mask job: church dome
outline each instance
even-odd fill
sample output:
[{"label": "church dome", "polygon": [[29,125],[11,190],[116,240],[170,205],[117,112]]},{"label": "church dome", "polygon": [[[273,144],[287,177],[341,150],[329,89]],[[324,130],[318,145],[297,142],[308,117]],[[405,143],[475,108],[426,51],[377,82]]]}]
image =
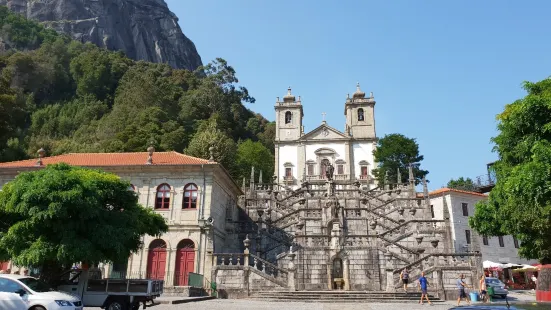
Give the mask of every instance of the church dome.
[{"label": "church dome", "polygon": [[284,98],[283,96],[284,102],[295,102],[295,96],[291,94],[291,89],[289,86],[288,91],[286,96],[285,94]]},{"label": "church dome", "polygon": [[360,84],[358,83],[357,82],[357,87],[356,91],[353,95],[353,98],[356,99],[361,99],[365,98],[365,92],[362,92],[360,88]]}]

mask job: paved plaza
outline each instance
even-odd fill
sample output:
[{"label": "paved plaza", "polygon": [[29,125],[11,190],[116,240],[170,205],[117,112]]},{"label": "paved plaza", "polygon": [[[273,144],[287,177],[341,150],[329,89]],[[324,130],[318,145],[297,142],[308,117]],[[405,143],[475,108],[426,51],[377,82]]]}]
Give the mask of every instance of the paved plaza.
[{"label": "paved plaza", "polygon": [[[252,300],[238,300],[216,299],[214,300],[202,301],[198,302],[173,305],[164,304],[152,306],[147,308],[153,310],[181,310],[193,308],[197,308],[207,310],[281,310],[281,309],[290,310],[378,310],[405,309],[410,310],[431,309],[440,310],[449,309],[457,304],[452,301],[440,302],[430,306],[426,304],[420,305],[414,302],[402,303],[374,303],[370,302],[352,303],[326,303],[280,302],[276,302]],[[511,292],[509,300],[513,304],[519,302],[527,302],[536,300],[533,293],[519,293]],[[96,310],[100,308],[86,308],[83,310]],[[463,301],[460,305],[466,305]],[[503,300],[497,299],[498,303]]]}]

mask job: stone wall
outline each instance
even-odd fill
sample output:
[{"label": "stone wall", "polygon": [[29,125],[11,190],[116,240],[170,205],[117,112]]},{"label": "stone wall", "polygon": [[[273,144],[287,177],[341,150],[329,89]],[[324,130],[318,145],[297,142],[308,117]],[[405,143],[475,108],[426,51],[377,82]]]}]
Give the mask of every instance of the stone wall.
[{"label": "stone wall", "polygon": [[287,284],[250,266],[237,265],[235,266],[218,266],[214,267],[212,274],[213,281],[216,281],[218,294],[219,298],[228,298],[232,299],[239,298],[248,298],[252,293],[264,291],[272,291],[279,290],[284,291],[288,290]]}]

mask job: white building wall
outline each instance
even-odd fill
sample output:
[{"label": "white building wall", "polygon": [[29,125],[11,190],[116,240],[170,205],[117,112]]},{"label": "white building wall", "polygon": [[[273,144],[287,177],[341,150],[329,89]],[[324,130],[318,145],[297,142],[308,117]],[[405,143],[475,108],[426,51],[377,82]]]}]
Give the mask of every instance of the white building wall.
[{"label": "white building wall", "polygon": [[[327,148],[332,149],[336,152],[334,160],[341,159],[347,162],[348,162],[348,158],[345,157],[345,146],[344,142],[340,143],[325,143],[307,144],[305,153],[306,161],[311,160],[316,160],[316,156],[315,151],[321,148]],[[331,163],[334,164],[334,162]]]},{"label": "white building wall", "polygon": [[[513,237],[509,235],[503,236],[504,242],[504,246],[500,247],[498,237],[488,237],[488,245],[483,245],[483,237],[475,232],[468,224],[468,218],[474,215],[476,202],[487,198],[474,194],[452,192],[448,192],[430,198],[430,203],[433,207],[435,219],[444,219],[444,198],[448,208],[453,243],[456,253],[464,252],[468,249],[473,249],[479,248],[482,254],[484,260],[506,263],[530,264],[538,262],[535,260],[529,260],[522,258],[518,255],[518,249],[514,247]],[[464,248],[467,243],[465,230],[471,230],[471,243],[470,248]],[[467,203],[468,215],[464,217],[462,206],[463,203]]]},{"label": "white building wall", "polygon": [[299,162],[298,153],[298,145],[279,145],[279,159],[278,161],[279,165],[278,169],[279,169],[277,174],[282,181],[285,175],[285,164],[290,162],[293,166],[292,168],[293,176],[296,177],[298,176],[298,160]]},{"label": "white building wall", "polygon": [[372,175],[371,170],[375,168],[374,165],[373,146],[373,142],[354,142],[353,145],[353,155],[352,153],[354,163],[355,177],[357,177],[360,175],[361,171],[359,163],[363,160],[367,161],[369,163],[368,170],[369,174]]}]

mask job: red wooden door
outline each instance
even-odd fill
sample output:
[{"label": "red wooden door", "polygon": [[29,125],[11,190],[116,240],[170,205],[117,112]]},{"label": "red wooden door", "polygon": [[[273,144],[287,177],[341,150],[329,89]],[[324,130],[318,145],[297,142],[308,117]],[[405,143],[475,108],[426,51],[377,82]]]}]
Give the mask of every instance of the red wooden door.
[{"label": "red wooden door", "polygon": [[177,278],[176,281],[177,286],[188,286],[188,274],[194,271],[194,266],[195,250],[188,248],[184,248],[182,249],[178,249],[177,253],[175,273]]},{"label": "red wooden door", "polygon": [[166,259],[167,255],[166,248],[155,248],[149,250],[148,258],[147,271],[148,278],[153,279],[164,280],[165,274],[166,263]]}]

